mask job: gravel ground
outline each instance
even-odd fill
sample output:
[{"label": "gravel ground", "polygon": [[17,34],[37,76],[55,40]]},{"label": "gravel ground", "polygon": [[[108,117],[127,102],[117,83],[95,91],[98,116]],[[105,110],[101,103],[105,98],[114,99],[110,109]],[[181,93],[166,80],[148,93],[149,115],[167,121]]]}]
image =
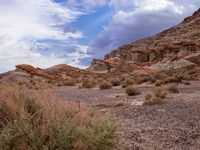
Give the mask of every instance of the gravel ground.
[{"label": "gravel ground", "polygon": [[167,103],[161,105],[149,106],[136,106],[137,102],[143,101],[145,92],[146,94],[153,89],[150,87],[141,87],[140,90],[142,91],[143,95],[138,96],[134,97],[129,97],[125,95],[124,89],[118,88],[114,88],[109,90],[87,89],[79,89],[76,87],[62,87],[53,91],[61,98],[66,99],[74,101],[75,100],[85,101],[88,105],[94,105],[107,102],[116,101],[121,101],[125,104],[120,107],[111,108],[106,110],[113,114],[120,123],[119,132],[119,142],[115,149],[118,150],[200,150],[200,82],[194,82],[189,86],[182,85],[178,88],[180,89],[180,93],[176,94],[168,94]]}]

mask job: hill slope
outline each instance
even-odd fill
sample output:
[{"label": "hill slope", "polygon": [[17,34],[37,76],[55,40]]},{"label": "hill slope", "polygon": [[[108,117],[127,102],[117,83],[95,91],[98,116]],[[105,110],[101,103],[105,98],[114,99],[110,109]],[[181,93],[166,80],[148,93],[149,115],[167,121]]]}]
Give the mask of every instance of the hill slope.
[{"label": "hill slope", "polygon": [[200,9],[195,12],[192,16],[187,18],[181,23],[176,26],[162,32],[154,36],[143,39],[127,45],[122,46],[115,50],[114,50],[106,55],[104,61],[98,60],[93,61],[91,69],[95,70],[99,70],[110,69],[105,67],[105,62],[111,59],[116,58],[120,59],[124,61],[129,61],[133,63],[136,63],[140,65],[152,65],[159,62],[176,61],[182,59],[187,60],[198,65],[200,65],[200,36]]}]

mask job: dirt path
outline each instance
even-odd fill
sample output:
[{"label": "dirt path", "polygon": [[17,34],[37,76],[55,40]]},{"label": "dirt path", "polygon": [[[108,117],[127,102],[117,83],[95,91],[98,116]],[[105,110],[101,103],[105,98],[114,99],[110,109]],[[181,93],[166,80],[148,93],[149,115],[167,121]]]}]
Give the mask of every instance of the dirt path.
[{"label": "dirt path", "polygon": [[[150,106],[136,106],[137,102],[140,102],[144,100],[144,95],[133,97],[129,97],[125,95],[124,89],[118,88],[114,88],[109,90],[105,90],[101,91],[97,89],[79,89],[76,87],[63,87],[55,90],[54,92],[61,98],[67,99],[72,101],[77,100],[85,101],[88,105],[94,105],[107,102],[120,101],[124,103],[124,106],[107,109],[109,111],[115,116],[120,123],[119,133],[120,137],[119,143],[116,149],[119,150],[200,150],[200,82],[195,82],[188,86],[180,86],[180,94],[168,94],[167,103],[162,105]],[[153,89],[150,87],[143,87],[139,89],[142,91],[143,95]]]}]

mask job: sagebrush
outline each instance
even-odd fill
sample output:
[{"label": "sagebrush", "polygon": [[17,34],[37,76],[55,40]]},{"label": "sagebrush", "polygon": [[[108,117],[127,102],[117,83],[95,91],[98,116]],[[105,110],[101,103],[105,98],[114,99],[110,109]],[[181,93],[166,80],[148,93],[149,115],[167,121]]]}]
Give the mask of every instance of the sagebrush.
[{"label": "sagebrush", "polygon": [[62,101],[55,99],[55,97],[49,93],[41,95],[36,95],[32,96],[32,94],[24,89],[15,85],[7,86],[1,87],[0,100],[0,124],[0,148],[4,150],[16,149],[25,150],[72,150],[107,150],[111,149],[116,141],[116,123],[111,120],[109,116],[100,114],[88,109],[85,104],[81,103],[70,103],[66,101]]}]

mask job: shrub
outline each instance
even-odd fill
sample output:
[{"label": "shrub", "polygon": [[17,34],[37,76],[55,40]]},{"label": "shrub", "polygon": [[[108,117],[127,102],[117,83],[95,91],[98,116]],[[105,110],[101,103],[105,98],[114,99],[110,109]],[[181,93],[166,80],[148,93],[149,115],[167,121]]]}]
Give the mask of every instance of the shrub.
[{"label": "shrub", "polygon": [[184,82],[185,85],[191,85],[191,83],[189,82]]},{"label": "shrub", "polygon": [[157,81],[155,84],[155,86],[161,86],[162,85],[162,81]]},{"label": "shrub", "polygon": [[172,85],[169,87],[168,86],[168,91],[171,93],[179,93],[179,89],[176,87],[178,86]]},{"label": "shrub", "polygon": [[60,83],[56,83],[56,87],[57,86],[59,87],[63,85]]},{"label": "shrub", "polygon": [[125,81],[126,84],[129,85],[130,85],[134,84],[134,80],[131,78],[127,78]]},{"label": "shrub", "polygon": [[144,100],[146,101],[142,104],[145,105],[159,105],[164,103],[163,99],[158,97],[153,96],[151,99],[147,100]]},{"label": "shrub", "polygon": [[132,86],[131,86],[127,88],[126,89],[126,93],[130,96],[134,96],[142,94],[141,93],[139,90]]},{"label": "shrub", "polygon": [[116,124],[107,116],[89,110],[81,103],[76,104],[63,101],[55,100],[53,96],[49,93],[46,95],[42,95],[30,97],[30,93],[27,95],[27,91],[17,86],[9,86],[1,88],[0,99],[0,120],[1,124],[0,129],[0,145],[1,149],[29,149],[33,150],[44,149],[71,149],[76,150],[97,149],[111,149],[116,141]]},{"label": "shrub", "polygon": [[112,84],[109,82],[105,81],[101,83],[99,87],[101,90],[107,89],[111,89],[112,88]]},{"label": "shrub", "polygon": [[136,76],[134,79],[134,83],[139,85],[140,84],[144,83],[145,82],[152,81],[152,78],[144,74],[143,74]]},{"label": "shrub", "polygon": [[96,86],[96,82],[93,80],[86,80],[82,82],[82,88],[94,88]]},{"label": "shrub", "polygon": [[162,92],[161,89],[154,89],[152,94],[146,94],[145,96],[145,100],[143,104],[144,105],[155,105],[162,104],[166,101],[163,100],[166,98],[166,92]]},{"label": "shrub", "polygon": [[134,84],[134,80],[131,78],[126,78],[123,83],[122,86],[124,88],[128,87],[129,86]]},{"label": "shrub", "polygon": [[72,79],[64,81],[64,86],[75,86],[76,85],[76,81]]},{"label": "shrub", "polygon": [[111,81],[112,85],[115,86],[120,86],[121,82],[121,80],[119,79],[115,79]]},{"label": "shrub", "polygon": [[153,95],[151,94],[146,94],[145,96],[145,100],[147,100],[147,101],[151,99]]},{"label": "shrub", "polygon": [[153,91],[153,93],[155,96],[156,97],[164,99],[166,98],[167,94],[166,92],[162,92],[160,88],[155,88]]},{"label": "shrub", "polygon": [[180,76],[171,76],[173,77],[169,77],[164,80],[163,83],[167,84],[168,83],[175,83],[179,84],[182,83],[182,77]]}]

